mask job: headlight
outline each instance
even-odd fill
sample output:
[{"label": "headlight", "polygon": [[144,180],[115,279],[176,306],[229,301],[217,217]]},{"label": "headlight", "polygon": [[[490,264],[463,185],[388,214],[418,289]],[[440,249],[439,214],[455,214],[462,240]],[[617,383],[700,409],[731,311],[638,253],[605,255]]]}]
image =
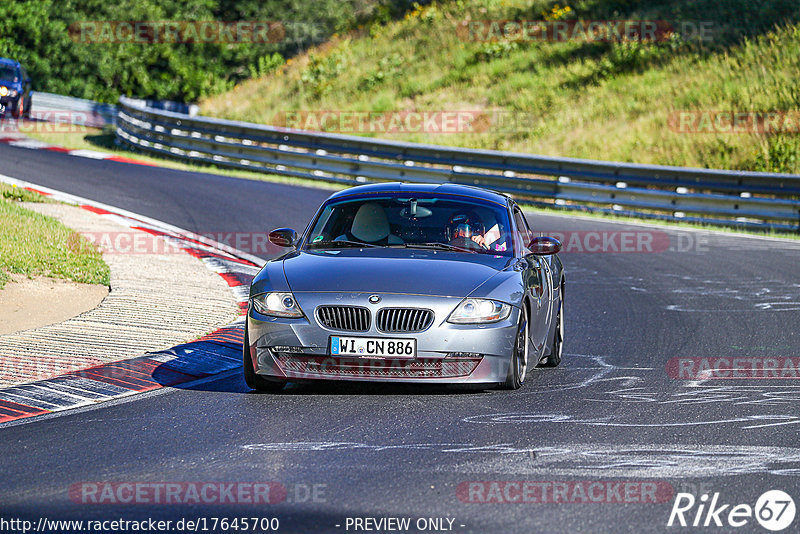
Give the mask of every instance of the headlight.
[{"label": "headlight", "polygon": [[509,317],[511,310],[511,306],[501,302],[491,300],[469,298],[462,301],[454,311],[450,315],[447,321],[451,323],[460,324],[468,324],[487,323],[499,321]]},{"label": "headlight", "polygon": [[7,96],[9,93],[9,89],[5,86],[0,86],[0,97],[5,96]]},{"label": "headlight", "polygon": [[258,312],[264,315],[279,317],[298,318],[304,316],[296,302],[295,298],[291,292],[272,292],[256,296],[251,299],[254,307]]}]

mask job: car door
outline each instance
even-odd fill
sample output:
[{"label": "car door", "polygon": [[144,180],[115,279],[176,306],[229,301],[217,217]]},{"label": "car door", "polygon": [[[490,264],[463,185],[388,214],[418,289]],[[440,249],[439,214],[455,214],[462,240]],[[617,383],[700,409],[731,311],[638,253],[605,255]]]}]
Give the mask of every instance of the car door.
[{"label": "car door", "polygon": [[537,354],[541,354],[548,331],[552,288],[548,282],[546,259],[532,254],[528,247],[533,235],[522,212],[515,204],[512,209],[515,222],[516,237],[522,251],[523,276],[525,280],[526,290],[531,303],[531,315],[529,319],[530,325],[529,329],[531,341]]}]

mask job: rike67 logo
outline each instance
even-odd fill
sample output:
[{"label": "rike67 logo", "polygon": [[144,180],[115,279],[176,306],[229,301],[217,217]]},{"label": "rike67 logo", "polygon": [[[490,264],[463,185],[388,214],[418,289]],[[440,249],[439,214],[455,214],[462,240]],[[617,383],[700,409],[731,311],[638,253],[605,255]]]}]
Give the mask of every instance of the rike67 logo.
[{"label": "rike67 logo", "polygon": [[708,527],[713,526],[738,528],[749,524],[754,519],[764,528],[771,531],[782,531],[793,523],[796,512],[795,504],[791,496],[780,490],[769,490],[762,494],[757,500],[754,507],[748,504],[738,504],[734,505],[721,502],[719,492],[715,493],[710,498],[708,494],[702,494],[698,500],[690,493],[678,493],[675,498],[667,526],[677,526]]}]

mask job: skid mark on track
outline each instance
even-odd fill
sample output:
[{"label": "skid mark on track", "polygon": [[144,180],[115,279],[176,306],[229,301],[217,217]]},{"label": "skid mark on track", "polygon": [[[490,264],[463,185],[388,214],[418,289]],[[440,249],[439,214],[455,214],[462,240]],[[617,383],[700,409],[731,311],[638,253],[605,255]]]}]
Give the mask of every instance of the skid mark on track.
[{"label": "skid mark on track", "polygon": [[800,449],[783,447],[663,444],[627,445],[595,443],[576,443],[536,449],[536,462],[509,463],[499,459],[482,460],[478,458],[455,466],[451,464],[439,467],[438,471],[449,472],[531,474],[552,476],[569,476],[615,478],[619,477],[654,478],[680,478],[728,476],[760,473],[776,475],[795,476],[800,470]]},{"label": "skid mark on track", "polygon": [[415,450],[420,451],[429,451],[437,453],[468,453],[505,454],[523,454],[530,455],[536,449],[516,447],[508,443],[503,443],[483,445],[470,443],[416,443],[394,444],[373,444],[357,442],[319,441],[263,443],[243,445],[242,449],[252,451],[278,451],[301,452],[346,451],[356,451],[381,452],[398,450],[407,451]]},{"label": "skid mark on track", "polygon": [[[800,311],[800,284],[785,280],[757,277],[739,281],[732,287],[729,280],[716,280],[682,277],[680,287],[664,288],[664,294],[678,301],[665,306],[668,311],[720,313],[766,311]],[[721,304],[712,306],[708,305],[710,298]]]},{"label": "skid mark on track", "polygon": [[669,311],[715,313],[749,313],[761,311],[783,312],[800,310],[800,284],[793,279],[781,279],[756,276],[737,280],[733,286],[729,279],[710,279],[705,276],[682,275],[671,273],[653,273],[647,277],[625,275],[596,277],[591,271],[573,273],[570,267],[570,285],[589,285],[594,288],[598,287],[617,288],[622,291],[632,291],[657,295],[668,302],[662,306]]},{"label": "skid mark on track", "polygon": [[640,404],[645,403],[652,403],[666,405],[718,404],[723,403],[736,406],[778,406],[793,405],[800,400],[800,385],[785,385],[781,384],[769,385],[757,385],[707,386],[694,383],[687,383],[680,391],[669,391],[663,387],[659,388],[653,386],[624,388],[601,393],[597,398],[584,398],[589,402],[626,403]]},{"label": "skid mark on track", "polygon": [[[606,356],[586,354],[565,353],[563,357],[567,362],[576,359],[582,360],[582,364],[578,366],[565,365],[558,370],[569,374],[569,376],[559,375],[559,381],[551,384],[539,384],[534,380],[525,382],[524,388],[514,394],[520,396],[562,392],[568,390],[582,389],[609,382],[619,383],[627,387],[641,382],[645,379],[627,372],[643,372],[653,371],[653,368],[639,368],[623,367],[608,363]],[[613,374],[624,370],[626,373],[620,376],[613,376]],[[577,381],[567,381],[576,375],[580,377]]]},{"label": "skid mark on track", "polygon": [[[626,413],[621,416],[616,414],[612,416],[597,418],[583,418],[565,414],[517,413],[499,413],[493,414],[469,416],[461,420],[466,423],[489,424],[515,424],[522,425],[545,424],[568,424],[589,426],[631,428],[701,427],[711,425],[725,425],[734,424],[742,429],[751,429],[794,424],[800,424],[800,416],[792,414],[765,414],[734,416],[726,418],[668,422],[663,420],[654,421],[650,414]],[[638,417],[643,417],[641,421],[634,420]]]},{"label": "skid mark on track", "polygon": [[609,478],[635,477],[640,478],[682,478],[727,476],[760,473],[788,476],[800,474],[800,448],[751,446],[660,444],[625,445],[608,443],[572,443],[543,447],[530,447],[508,443],[496,443],[484,445],[473,443],[377,443],[334,441],[302,441],[247,444],[240,447],[245,451],[267,453],[313,453],[315,459],[337,457],[334,467],[346,469],[370,469],[376,466],[353,454],[359,452],[392,456],[401,454],[404,459],[431,460],[433,465],[425,465],[425,472],[499,474],[596,477]]}]

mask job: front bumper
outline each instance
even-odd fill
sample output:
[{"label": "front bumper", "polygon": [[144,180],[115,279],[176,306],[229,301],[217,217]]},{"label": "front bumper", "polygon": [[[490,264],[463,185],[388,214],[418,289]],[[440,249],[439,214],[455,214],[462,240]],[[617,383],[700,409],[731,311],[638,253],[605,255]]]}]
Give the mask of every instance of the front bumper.
[{"label": "front bumper", "polygon": [[[390,382],[469,384],[493,384],[505,381],[517,332],[518,308],[513,307],[511,315],[503,321],[482,325],[458,325],[447,323],[446,319],[462,299],[458,297],[437,297],[409,295],[383,295],[380,304],[368,303],[369,294],[311,293],[294,293],[298,303],[306,316],[300,319],[284,319],[261,315],[250,307],[247,319],[248,337],[246,341],[256,373],[268,377],[289,380],[334,380]],[[405,307],[426,308],[434,311],[434,321],[430,328],[420,333],[384,333],[377,330],[374,319],[368,331],[355,333],[328,329],[318,322],[315,311],[318,306],[332,304],[363,306],[369,309],[373,318],[381,307]],[[334,357],[329,355],[329,338],[333,335],[391,338],[415,338],[417,342],[417,358]]]},{"label": "front bumper", "polygon": [[0,97],[0,105],[10,111],[17,109],[18,103],[21,97],[19,95],[12,97],[10,96]]}]

